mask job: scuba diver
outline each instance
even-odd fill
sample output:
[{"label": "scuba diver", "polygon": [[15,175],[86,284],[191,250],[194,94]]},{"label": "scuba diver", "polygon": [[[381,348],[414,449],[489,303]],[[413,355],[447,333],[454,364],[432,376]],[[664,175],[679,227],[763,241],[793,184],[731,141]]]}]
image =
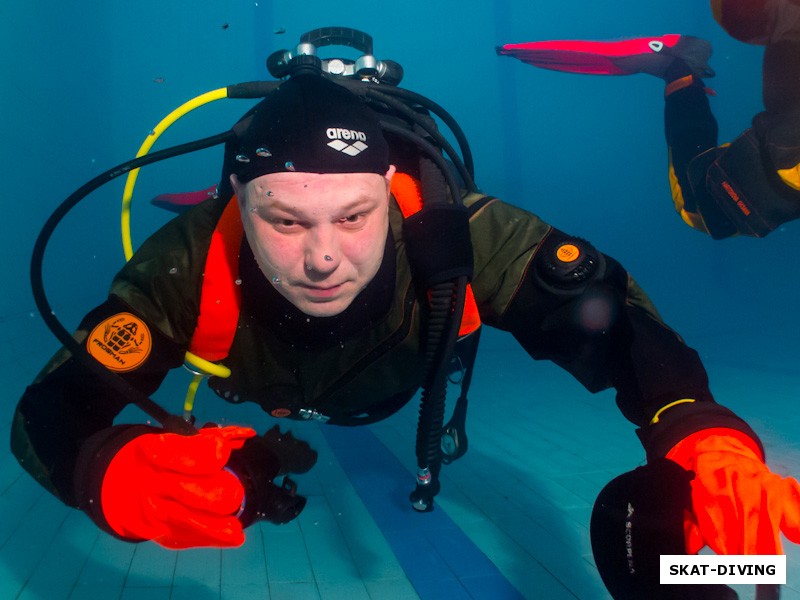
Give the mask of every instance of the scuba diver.
[{"label": "scuba diver", "polygon": [[714,17],[729,34],[739,41],[764,46],[762,94],[765,110],[753,118],[751,127],[729,144],[718,145],[718,127],[709,105],[707,89],[703,79],[715,75],[707,64],[712,48],[707,41],[690,36],[674,35],[607,42],[561,41],[510,44],[497,48],[498,54],[512,56],[539,67],[574,73],[616,75],[647,73],[665,80],[665,131],[669,154],[669,181],[676,210],[688,225],[717,239],[740,235],[763,237],[783,224],[800,217],[800,0],[710,0]]},{"label": "scuba diver", "polygon": [[[275,419],[312,419],[328,425],[355,426],[388,418],[421,391],[416,447],[419,474],[410,498],[413,510],[430,511],[439,488],[439,469],[465,452],[464,404],[457,404],[451,422],[444,424],[444,394],[452,363],[471,364],[481,324],[510,332],[533,359],[554,361],[592,392],[615,387],[618,409],[635,425],[649,461],[658,466],[667,456],[678,471],[678,491],[688,495],[692,476],[692,504],[672,506],[694,524],[694,541],[729,553],[780,552],[780,531],[800,543],[800,484],[769,471],[758,436],[744,420],[714,400],[700,356],[661,320],[652,302],[619,263],[584,240],[549,225],[535,215],[479,191],[473,180],[471,155],[453,118],[426,97],[398,87],[398,64],[374,60],[366,34],[338,27],[308,33],[294,52],[286,52],[267,62],[278,81],[244,87],[264,97],[224,134],[136,159],[96,177],[64,202],[44,228],[33,251],[32,280],[39,311],[63,346],[19,400],[12,426],[11,447],[23,468],[64,503],[82,510],[104,531],[130,542],[152,541],[169,548],[241,546],[248,526],[260,520],[283,524],[298,516],[306,502],[289,475],[310,470],[317,459],[313,448],[275,426],[262,436],[249,427],[208,423],[196,428],[190,413],[175,416],[149,398],[170,371],[186,363],[229,403],[254,402]],[[106,181],[172,155],[225,142],[222,175],[216,193],[189,207],[146,240],[114,278],[107,301],[88,312],[73,336],[58,323],[42,291],[41,260],[53,228],[70,207]],[[335,42],[365,49],[356,63],[319,59],[315,47]],[[161,425],[115,423],[116,416],[131,403],[142,408]],[[459,141],[460,156],[439,131],[433,114],[446,123]],[[738,513],[727,509],[732,503],[747,507]]]}]

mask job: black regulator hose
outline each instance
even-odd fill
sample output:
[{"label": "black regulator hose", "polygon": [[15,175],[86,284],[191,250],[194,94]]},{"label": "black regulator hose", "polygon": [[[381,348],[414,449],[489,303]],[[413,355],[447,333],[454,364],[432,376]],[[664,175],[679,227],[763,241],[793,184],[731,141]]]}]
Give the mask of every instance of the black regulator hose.
[{"label": "black regulator hose", "polygon": [[128,398],[150,416],[172,432],[186,434],[196,433],[195,428],[181,417],[171,414],[145,394],[135,388],[120,376],[110,371],[92,358],[56,317],[44,291],[43,276],[43,264],[46,247],[55,229],[70,210],[89,194],[110,181],[134,169],[166,159],[214,146],[226,142],[233,134],[228,131],[210,137],[159,151],[128,161],[110,169],[91,180],[78,189],[60,204],[48,219],[37,237],[32,253],[30,273],[31,285],[35,303],[45,323],[55,336],[72,355],[79,360],[96,376]]},{"label": "black regulator hose", "polygon": [[[444,419],[448,377],[448,363],[456,343],[466,296],[467,276],[459,276],[447,281],[434,283],[430,287],[430,313],[427,326],[424,365],[425,369],[417,431],[416,452],[418,465],[417,484],[410,497],[413,508],[421,512],[433,511],[435,496],[440,490],[439,476],[442,461],[441,443]],[[387,131],[416,144],[424,154],[420,162],[420,173],[423,195],[428,207],[449,204],[448,197],[456,204],[461,204],[461,191],[447,162],[434,146],[416,134],[392,123],[382,121],[381,126]]]},{"label": "black regulator hose", "polygon": [[467,279],[464,275],[451,282],[445,282],[431,287],[431,305],[428,326],[425,363],[426,367],[425,384],[422,390],[417,431],[416,451],[418,465],[417,486],[410,496],[413,508],[421,512],[429,512],[433,509],[435,496],[440,490],[439,475],[443,460],[441,446],[447,390],[447,365],[455,344],[463,310]]},{"label": "black regulator hose", "polygon": [[[434,499],[440,489],[439,476],[443,460],[441,446],[447,395],[448,367],[457,339],[466,296],[467,276],[459,276],[452,280],[434,284],[430,288],[430,313],[427,326],[426,339],[424,386],[421,397],[416,440],[416,452],[418,465],[417,486],[410,496],[413,509],[424,512],[433,511]],[[461,196],[448,169],[426,157],[420,160],[421,185],[424,198],[431,204],[447,204],[447,186],[454,203],[460,203]],[[449,185],[445,185],[450,178]]]},{"label": "black regulator hose", "polygon": [[[384,86],[384,87],[369,87],[366,93],[366,97],[383,103],[393,109],[424,130],[450,158],[469,191],[477,191],[474,179],[471,151],[464,135],[450,115],[440,107],[431,101],[415,93],[397,88]],[[421,114],[412,109],[404,102],[395,99],[390,95],[397,95],[403,98],[412,98],[419,101],[425,101],[432,112],[444,120],[445,116],[452,122],[452,126],[445,120],[458,141],[461,152],[461,156],[457,154],[452,146],[436,127],[428,115]],[[431,105],[440,110],[441,114],[432,108]]]},{"label": "black regulator hose", "polygon": [[[441,174],[452,198],[453,202],[460,203],[461,197],[461,191],[454,175],[447,162],[434,146],[418,135],[413,133],[406,128],[387,121],[381,120],[380,124],[383,130],[396,135],[416,145],[434,162],[437,169]],[[426,200],[429,198],[425,196]]]},{"label": "black regulator hose", "polygon": [[474,176],[474,167],[472,154],[464,132],[452,116],[442,106],[426,97],[416,92],[403,88],[378,84],[364,83],[370,89],[377,89],[386,93],[398,96],[408,102],[417,104],[426,108],[438,116],[446,124],[453,134],[457,141],[461,150],[466,168],[470,174]]}]

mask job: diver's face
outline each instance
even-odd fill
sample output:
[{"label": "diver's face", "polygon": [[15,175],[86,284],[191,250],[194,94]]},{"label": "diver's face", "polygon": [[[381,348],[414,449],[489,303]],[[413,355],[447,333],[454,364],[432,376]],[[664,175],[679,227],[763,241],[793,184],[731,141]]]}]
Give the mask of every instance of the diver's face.
[{"label": "diver's face", "polygon": [[324,174],[294,172],[267,174],[242,185],[234,175],[231,180],[238,199],[246,236],[261,270],[277,291],[305,314],[320,317],[334,316],[344,311],[375,276],[382,261],[388,229],[389,186],[394,170],[393,165],[385,175],[368,173]]}]

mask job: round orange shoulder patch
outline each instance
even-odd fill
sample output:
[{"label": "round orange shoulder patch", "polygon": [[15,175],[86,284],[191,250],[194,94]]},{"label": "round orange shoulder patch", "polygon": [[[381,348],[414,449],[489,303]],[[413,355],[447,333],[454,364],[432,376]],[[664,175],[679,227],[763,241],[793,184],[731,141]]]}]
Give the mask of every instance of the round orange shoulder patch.
[{"label": "round orange shoulder patch", "polygon": [[87,350],[91,356],[110,370],[118,372],[127,372],[135,369],[142,365],[149,355],[152,347],[152,337],[148,327],[141,319],[129,313],[120,313],[102,321],[90,333],[86,343]]}]

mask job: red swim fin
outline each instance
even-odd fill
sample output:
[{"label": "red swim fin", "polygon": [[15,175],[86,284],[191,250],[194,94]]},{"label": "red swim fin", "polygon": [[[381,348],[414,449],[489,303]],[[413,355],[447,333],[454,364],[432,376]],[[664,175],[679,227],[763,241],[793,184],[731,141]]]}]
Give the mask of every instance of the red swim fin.
[{"label": "red swim fin", "polygon": [[174,212],[180,213],[192,206],[198,204],[203,201],[216,194],[217,185],[213,185],[205,189],[191,192],[187,192],[168,194],[162,194],[157,196],[150,201],[152,205]]},{"label": "red swim fin", "polygon": [[643,72],[651,72],[653,59],[665,62],[676,57],[682,58],[700,71],[701,76],[710,76],[714,74],[706,65],[710,52],[710,45],[702,39],[676,34],[668,34],[663,36],[634,38],[612,41],[555,40],[503,45],[496,48],[498,55],[510,56],[537,67],[571,73],[606,75],[626,75]]}]

